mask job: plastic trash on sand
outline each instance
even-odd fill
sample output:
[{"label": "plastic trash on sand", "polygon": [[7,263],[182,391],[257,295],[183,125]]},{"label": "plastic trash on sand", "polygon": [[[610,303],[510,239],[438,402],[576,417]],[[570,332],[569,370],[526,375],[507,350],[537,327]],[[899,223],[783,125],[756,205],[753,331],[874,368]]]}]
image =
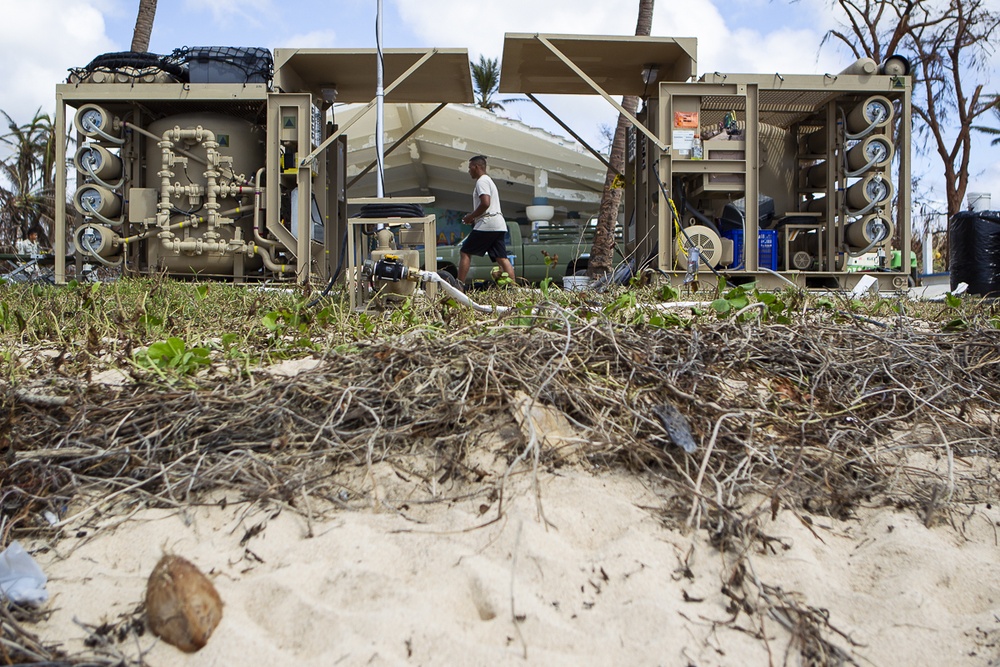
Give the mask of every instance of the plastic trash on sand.
[{"label": "plastic trash on sand", "polygon": [[18,605],[39,606],[47,602],[49,598],[49,594],[45,587],[48,579],[40,567],[18,542],[14,540],[0,555],[0,597],[5,598]]}]

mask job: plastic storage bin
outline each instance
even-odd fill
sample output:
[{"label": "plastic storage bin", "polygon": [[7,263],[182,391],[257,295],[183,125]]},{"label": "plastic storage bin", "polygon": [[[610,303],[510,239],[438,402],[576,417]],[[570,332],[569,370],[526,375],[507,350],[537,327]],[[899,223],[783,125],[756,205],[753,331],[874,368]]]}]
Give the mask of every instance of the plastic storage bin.
[{"label": "plastic storage bin", "polygon": [[270,83],[273,69],[273,60],[269,49],[257,47],[190,47],[184,55],[188,63],[189,82],[194,83],[220,83],[231,84]]},{"label": "plastic storage bin", "polygon": [[[758,230],[758,267],[776,271],[778,267],[778,254],[777,250],[778,238],[777,230]],[[734,243],[733,263],[729,268],[733,270],[744,269],[744,230],[728,230],[722,235]]]}]

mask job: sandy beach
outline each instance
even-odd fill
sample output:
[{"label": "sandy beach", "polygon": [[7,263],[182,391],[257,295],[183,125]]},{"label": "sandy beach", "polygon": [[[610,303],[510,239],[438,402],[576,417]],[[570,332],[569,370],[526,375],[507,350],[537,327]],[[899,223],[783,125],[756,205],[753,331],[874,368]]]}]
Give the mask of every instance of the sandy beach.
[{"label": "sandy beach", "polygon": [[[526,462],[509,474],[504,501],[466,485],[441,487],[436,499],[387,463],[356,471],[376,501],[347,503],[322,522],[277,506],[250,508],[233,500],[176,511],[139,509],[126,518],[86,519],[37,558],[50,578],[52,616],[38,628],[42,637],[64,641],[66,650],[80,649],[89,633],[79,623],[127,627],[141,604],[148,575],[164,551],[184,556],[202,569],[214,583],[225,604],[223,619],[205,648],[188,655],[148,634],[125,633],[114,649],[158,667],[214,665],[654,665],[671,666],[821,664],[898,665],[994,665],[1000,663],[1000,509],[986,504],[969,507],[967,516],[944,515],[926,522],[915,510],[875,502],[843,520],[784,509],[760,514],[758,538],[734,538],[723,552],[709,525],[695,531],[669,527],[659,512],[672,496],[654,477],[576,467],[534,472]],[[495,475],[506,472],[500,460],[480,461]],[[956,461],[957,474],[984,461]]]}]

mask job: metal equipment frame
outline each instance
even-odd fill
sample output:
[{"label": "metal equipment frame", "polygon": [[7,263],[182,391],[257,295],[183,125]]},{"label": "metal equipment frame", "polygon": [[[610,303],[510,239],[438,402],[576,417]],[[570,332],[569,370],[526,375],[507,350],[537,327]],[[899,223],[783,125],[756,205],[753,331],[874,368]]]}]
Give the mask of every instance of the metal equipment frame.
[{"label": "metal equipment frame", "polygon": [[[349,238],[346,130],[361,114],[342,126],[323,121],[317,134],[315,124],[336,102],[367,103],[366,111],[376,106],[375,68],[379,61],[392,81],[383,92],[389,102],[439,102],[435,113],[449,103],[472,103],[473,95],[467,50],[463,49],[327,49],[275,49],[273,87],[263,83],[165,83],[134,80],[127,83],[96,83],[85,81],[57,85],[55,131],[57,138],[67,138],[73,111],[94,104],[107,111],[121,134],[120,157],[124,167],[121,220],[114,220],[113,237],[126,273],[158,273],[144,255],[143,247],[158,243],[157,227],[130,208],[155,203],[156,156],[146,155],[146,141],[159,138],[142,129],[147,122],[182,113],[216,113],[244,118],[263,128],[266,155],[262,183],[252,187],[255,211],[268,238],[257,241],[238,237],[229,243],[242,249],[234,255],[231,274],[203,276],[239,281],[293,277],[299,284],[332,276]],[[103,225],[67,206],[67,140],[56,140],[55,281],[66,283],[68,239],[81,224]],[[252,277],[244,271],[242,253],[273,251],[290,260],[287,264],[274,263]],[[295,220],[282,220],[282,189],[297,188],[300,203]],[[324,230],[323,242],[311,241],[314,192]],[[295,164],[282,164],[282,152],[290,146],[295,148]],[[433,248],[433,220],[419,220]],[[190,223],[171,225],[197,230],[200,220],[192,216]],[[402,203],[387,196],[380,203]],[[246,201],[250,186],[240,195]],[[87,176],[78,174],[78,186]],[[202,274],[174,271],[178,275]]]}]

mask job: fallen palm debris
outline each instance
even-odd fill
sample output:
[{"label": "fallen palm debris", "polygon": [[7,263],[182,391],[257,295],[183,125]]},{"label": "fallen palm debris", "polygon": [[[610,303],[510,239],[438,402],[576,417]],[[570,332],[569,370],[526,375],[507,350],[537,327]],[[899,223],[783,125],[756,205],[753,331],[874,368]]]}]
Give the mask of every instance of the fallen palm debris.
[{"label": "fallen palm debris", "polygon": [[[995,497],[996,475],[957,479],[953,467],[938,477],[918,476],[903,465],[901,454],[921,445],[951,459],[974,455],[997,458],[1000,403],[1000,331],[985,329],[953,333],[875,329],[862,321],[807,318],[793,326],[723,320],[674,329],[618,326],[601,319],[585,321],[538,315],[527,328],[501,327],[475,335],[414,335],[317,355],[315,367],[288,378],[260,372],[224,379],[209,373],[184,389],[145,382],[108,386],[63,381],[54,387],[3,387],[0,485],[6,521],[1,538],[55,535],[65,529],[97,531],[97,517],[123,516],[137,507],[180,507],[209,500],[218,489],[234,490],[245,503],[272,504],[313,516],[369,506],[371,489],[347,484],[336,473],[382,461],[427,483],[427,502],[443,502],[428,489],[451,479],[481,485],[477,493],[503,495],[503,479],[484,479],[467,457],[487,431],[501,434],[507,460],[552,467],[571,464],[534,429],[518,428],[525,398],[562,413],[575,431],[573,465],[622,467],[649,476],[673,491],[657,515],[670,526],[709,531],[717,548],[740,555],[754,542],[768,549],[773,541],[756,524],[759,513],[788,507],[841,517],[863,502],[888,502],[945,518],[954,507]],[[734,613],[771,616],[793,633],[816,664],[843,664],[851,646],[821,614],[739,573],[734,568]],[[29,637],[5,626],[5,641],[20,646],[20,658],[51,659]],[[673,423],[685,422],[695,447],[681,446],[662,418],[662,406],[671,405]],[[769,498],[769,506],[742,505],[750,495]],[[60,396],[68,400],[36,400],[33,396]],[[57,514],[55,522],[42,519],[46,511]]]}]

